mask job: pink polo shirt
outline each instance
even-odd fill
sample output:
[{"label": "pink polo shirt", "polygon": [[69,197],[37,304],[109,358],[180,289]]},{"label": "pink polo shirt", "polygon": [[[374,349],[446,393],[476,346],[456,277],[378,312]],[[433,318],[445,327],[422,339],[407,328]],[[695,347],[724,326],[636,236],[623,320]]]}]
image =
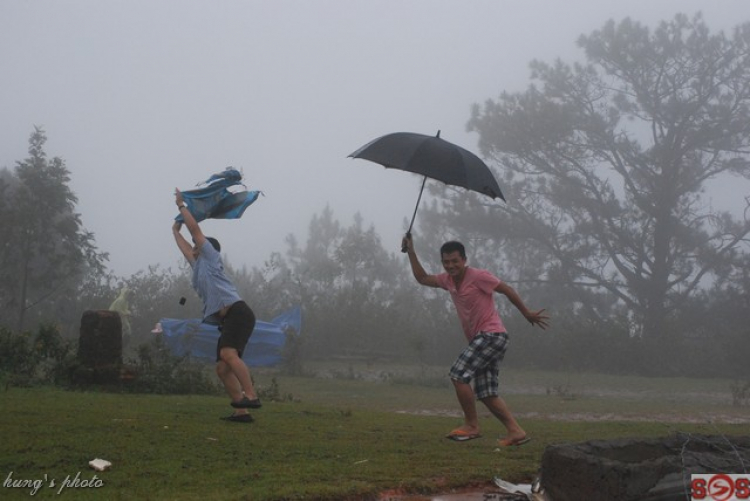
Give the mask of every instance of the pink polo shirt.
[{"label": "pink polo shirt", "polygon": [[489,271],[467,267],[464,278],[458,291],[452,279],[446,272],[436,275],[438,285],[449,292],[457,311],[466,338],[470,341],[480,332],[507,332],[497,311],[494,299],[494,288],[502,282]]}]

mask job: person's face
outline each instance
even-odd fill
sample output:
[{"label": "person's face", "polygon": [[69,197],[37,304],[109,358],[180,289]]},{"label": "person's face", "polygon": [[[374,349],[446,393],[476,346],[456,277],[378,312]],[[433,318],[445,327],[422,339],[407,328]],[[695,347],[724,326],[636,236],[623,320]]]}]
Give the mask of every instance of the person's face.
[{"label": "person's face", "polygon": [[466,259],[461,256],[459,251],[452,251],[454,252],[442,254],[442,263],[445,270],[451,277],[457,278],[462,276],[465,270],[466,264]]}]

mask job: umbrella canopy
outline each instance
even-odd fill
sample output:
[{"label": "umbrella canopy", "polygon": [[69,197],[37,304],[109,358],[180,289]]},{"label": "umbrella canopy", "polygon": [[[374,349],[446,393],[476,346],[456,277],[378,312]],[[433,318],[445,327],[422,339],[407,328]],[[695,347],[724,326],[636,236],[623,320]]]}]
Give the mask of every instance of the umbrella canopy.
[{"label": "umbrella canopy", "polygon": [[476,155],[461,147],[440,138],[440,132],[435,136],[406,132],[399,132],[386,135],[374,140],[355,151],[349,157],[366,159],[382,165],[387,168],[393,168],[423,175],[450,185],[459,186],[495,198],[505,199],[498,184],[487,165]]},{"label": "umbrella canopy", "polygon": [[349,157],[369,160],[387,167],[420,174],[424,177],[407,235],[411,231],[427,177],[434,179],[449,185],[463,187],[490,197],[505,200],[498,184],[488,166],[479,158],[468,150],[440,138],[440,130],[436,136],[431,136],[408,132],[391,133],[371,141],[349,155]]}]

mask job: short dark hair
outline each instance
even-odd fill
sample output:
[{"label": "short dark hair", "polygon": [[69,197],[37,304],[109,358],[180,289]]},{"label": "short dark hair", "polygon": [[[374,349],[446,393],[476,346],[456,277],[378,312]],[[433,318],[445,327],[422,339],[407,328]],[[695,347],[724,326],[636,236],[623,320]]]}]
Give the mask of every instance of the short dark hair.
[{"label": "short dark hair", "polygon": [[462,259],[466,259],[466,255],[465,248],[463,244],[457,241],[450,241],[445,243],[441,246],[440,251],[441,257],[446,254],[449,254],[458,251]]},{"label": "short dark hair", "polygon": [[219,252],[221,251],[221,247],[219,242],[218,241],[218,240],[212,237],[206,237],[206,240],[210,242],[216,251]]}]

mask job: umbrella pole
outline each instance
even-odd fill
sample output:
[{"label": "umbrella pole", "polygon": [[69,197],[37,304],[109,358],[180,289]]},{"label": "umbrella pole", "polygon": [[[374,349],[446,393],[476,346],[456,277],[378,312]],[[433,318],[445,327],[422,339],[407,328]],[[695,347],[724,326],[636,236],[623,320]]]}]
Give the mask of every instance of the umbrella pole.
[{"label": "umbrella pole", "polygon": [[[413,226],[421,198],[426,183],[427,177],[425,174],[421,187],[412,218],[410,224],[409,228],[406,234],[407,237],[411,237],[411,230]],[[403,253],[407,252],[406,247],[402,246],[402,251]]]}]

